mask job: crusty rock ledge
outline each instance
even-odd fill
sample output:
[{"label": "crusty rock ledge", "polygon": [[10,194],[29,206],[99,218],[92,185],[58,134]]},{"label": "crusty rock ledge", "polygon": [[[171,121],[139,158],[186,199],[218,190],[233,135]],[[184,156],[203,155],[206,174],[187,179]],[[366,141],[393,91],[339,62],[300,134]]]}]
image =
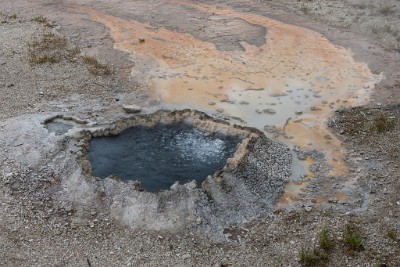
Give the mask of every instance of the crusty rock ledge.
[{"label": "crusty rock ledge", "polygon": [[[236,125],[232,126],[227,122],[213,118],[199,111],[186,109],[179,111],[169,111],[161,110],[152,114],[142,115],[137,115],[117,120],[109,124],[82,129],[74,134],[79,141],[79,150],[77,154],[77,161],[82,172],[74,178],[66,176],[66,182],[69,186],[65,187],[64,196],[68,197],[72,191],[76,192],[72,179],[78,179],[85,189],[80,193],[86,195],[101,195],[101,202],[108,204],[102,206],[112,217],[123,223],[131,226],[159,230],[179,231],[180,227],[192,227],[220,234],[223,227],[229,225],[239,225],[256,217],[261,213],[269,210],[274,201],[279,197],[290,174],[291,154],[289,148],[280,142],[268,138],[259,130]],[[102,179],[91,176],[91,167],[87,155],[91,138],[118,134],[129,127],[138,126],[152,127],[160,123],[174,124],[183,122],[200,130],[239,137],[242,141],[233,157],[229,159],[223,169],[207,177],[200,187],[195,181],[181,185],[177,184],[173,185],[170,190],[155,193],[143,192],[136,181],[121,182],[113,177]],[[98,199],[94,197],[83,203],[77,197],[73,197],[77,205],[86,205],[99,206]]]}]

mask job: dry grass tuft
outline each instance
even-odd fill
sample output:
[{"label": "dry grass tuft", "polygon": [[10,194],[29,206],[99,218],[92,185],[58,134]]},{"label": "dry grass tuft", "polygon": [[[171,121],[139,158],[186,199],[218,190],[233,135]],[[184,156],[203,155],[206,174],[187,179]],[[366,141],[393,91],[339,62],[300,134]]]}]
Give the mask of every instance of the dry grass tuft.
[{"label": "dry grass tuft", "polygon": [[95,57],[85,55],[85,56],[82,57],[83,61],[83,62],[87,64],[87,68],[90,73],[97,76],[107,76],[111,74],[111,70],[108,66],[108,65],[100,63]]},{"label": "dry grass tuft", "polygon": [[32,64],[59,63],[63,58],[70,58],[80,53],[80,50],[77,48],[72,49],[68,49],[68,43],[67,39],[61,36],[57,35],[53,33],[47,32],[42,35],[42,36],[34,38],[28,45],[29,61]]}]

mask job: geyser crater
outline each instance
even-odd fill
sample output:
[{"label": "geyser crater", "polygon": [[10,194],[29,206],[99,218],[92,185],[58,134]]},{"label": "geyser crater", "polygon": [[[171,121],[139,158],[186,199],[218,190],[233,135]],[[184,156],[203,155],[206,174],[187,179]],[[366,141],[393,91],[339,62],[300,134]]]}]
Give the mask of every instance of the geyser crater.
[{"label": "geyser crater", "polygon": [[[282,142],[268,138],[260,131],[254,128],[232,125],[225,121],[213,118],[199,111],[186,109],[177,111],[158,111],[152,114],[131,115],[100,125],[92,124],[68,134],[74,137],[76,152],[74,162],[80,165],[79,174],[73,170],[66,176],[64,196],[82,205],[98,206],[117,220],[134,228],[144,227],[148,229],[177,231],[183,227],[192,227],[219,235],[227,225],[238,226],[257,217],[262,213],[270,211],[276,200],[280,197],[291,174],[292,155],[290,149]],[[151,185],[149,190],[142,180],[144,191],[139,182],[130,179],[144,178],[130,174],[125,177],[119,173],[119,179],[113,178],[114,172],[102,174],[97,173],[96,164],[92,162],[94,148],[105,149],[100,140],[110,140],[132,136],[139,137],[138,132],[145,139],[139,139],[134,149],[141,148],[146,157],[152,152],[147,148],[149,144],[166,150],[174,156],[178,155],[177,161],[186,160],[197,165],[205,166],[210,163],[212,167],[193,180],[193,165],[188,167],[182,175],[183,179],[180,184],[173,182],[181,179],[159,170],[160,160],[170,156],[164,156],[149,160],[148,164],[154,166],[155,170],[167,176],[170,180],[161,185],[165,190],[160,191]],[[123,143],[118,146],[109,146],[122,151],[126,148]],[[117,160],[114,151],[108,151],[103,157],[110,155]],[[157,138],[147,135],[147,131],[157,132]],[[131,165],[133,160],[128,160],[121,165]],[[167,150],[173,146],[173,152]],[[180,166],[174,172],[179,172]],[[140,153],[134,157],[141,157]]]},{"label": "geyser crater", "polygon": [[169,189],[176,182],[183,184],[195,180],[199,185],[210,175],[223,168],[228,158],[232,157],[241,141],[241,137],[201,131],[186,123],[170,124],[159,123],[153,127],[136,126],[123,130],[119,135],[91,138],[88,157],[92,167],[92,175],[103,178],[111,176],[116,176],[122,180],[140,180],[140,187],[149,192],[156,192]]},{"label": "geyser crater", "polygon": [[169,189],[177,184],[184,184],[193,181],[200,186],[207,177],[221,171],[226,167],[227,163],[236,161],[243,156],[249,138],[260,135],[259,130],[236,126],[232,126],[228,123],[221,120],[217,120],[201,112],[192,110],[174,111],[161,111],[147,115],[136,115],[129,118],[124,118],[112,123],[81,132],[83,139],[80,161],[85,175],[103,179],[111,178],[123,181],[133,181],[139,191],[156,192]]}]

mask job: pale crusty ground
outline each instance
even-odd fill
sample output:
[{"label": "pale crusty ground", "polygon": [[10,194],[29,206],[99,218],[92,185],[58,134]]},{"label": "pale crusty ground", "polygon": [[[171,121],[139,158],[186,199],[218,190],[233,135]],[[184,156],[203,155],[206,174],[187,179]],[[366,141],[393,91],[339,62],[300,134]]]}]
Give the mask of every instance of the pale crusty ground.
[{"label": "pale crusty ground", "polygon": [[[73,207],[52,202],[51,194],[42,189],[49,183],[57,183],[57,177],[53,177],[51,169],[31,170],[16,165],[5,158],[1,160],[0,227],[0,265],[5,266],[290,266],[299,266],[299,252],[302,247],[311,247],[317,243],[318,234],[323,227],[329,227],[335,239],[335,245],[326,266],[396,266],[400,265],[399,184],[399,135],[400,115],[398,103],[400,87],[398,43],[394,42],[394,30],[399,24],[399,1],[389,2],[397,5],[388,15],[380,14],[379,7],[357,6],[357,2],[339,1],[263,1],[262,3],[295,12],[297,16],[275,9],[274,17],[319,31],[333,42],[353,49],[355,57],[367,61],[374,73],[384,72],[387,79],[380,83],[367,107],[341,111],[330,122],[331,129],[346,144],[348,163],[352,171],[348,177],[342,177],[336,184],[323,174],[311,184],[298,205],[277,209],[271,214],[266,214],[237,230],[241,241],[210,242],[209,237],[185,231],[178,233],[136,231],[110,220],[100,212],[88,211],[86,217],[75,217]],[[4,127],[5,119],[24,114],[56,111],[83,114],[89,117],[106,117],[108,113],[121,112],[120,101],[139,102],[147,98],[140,81],[126,80],[131,64],[118,52],[114,52],[106,30],[90,21],[81,20],[74,24],[77,15],[65,13],[42,0],[31,4],[17,1],[0,4],[1,18],[7,22],[0,24],[0,89],[1,113],[0,130]],[[32,22],[31,18],[40,14],[54,18],[56,24],[61,25],[61,29],[56,30],[71,40],[71,45],[80,47],[84,53],[91,53],[114,68],[114,74],[107,77],[92,76],[80,58],[50,65],[31,66],[28,61],[26,45],[32,35],[40,34],[44,29],[42,23]],[[344,227],[351,220],[360,226],[364,242],[364,250],[351,256],[343,245],[342,234]],[[354,180],[352,198],[342,201],[332,198],[329,203],[319,204],[312,200],[313,192],[330,189]],[[391,126],[379,133],[374,127],[374,118],[382,113],[391,121]],[[368,30],[371,22],[379,29],[390,23],[391,30],[376,33]],[[86,24],[88,34],[84,36],[75,34]],[[237,8],[244,8],[245,4],[238,0]],[[16,12],[18,18],[7,18]],[[394,236],[387,233],[398,232]]]}]

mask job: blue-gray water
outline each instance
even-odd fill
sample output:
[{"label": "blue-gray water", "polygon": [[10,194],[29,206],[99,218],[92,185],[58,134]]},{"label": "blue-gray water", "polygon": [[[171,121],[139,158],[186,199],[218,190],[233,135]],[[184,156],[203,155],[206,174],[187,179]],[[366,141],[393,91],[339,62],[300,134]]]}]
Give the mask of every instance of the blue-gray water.
[{"label": "blue-gray water", "polygon": [[52,132],[56,134],[57,135],[61,135],[66,133],[75,126],[72,125],[67,123],[66,123],[58,121],[51,121],[45,124],[47,125],[45,127],[49,130],[47,131]]},{"label": "blue-gray water", "polygon": [[164,189],[168,189],[176,181],[184,183],[194,179],[200,184],[209,175],[220,169],[225,165],[227,158],[232,157],[241,139],[228,136],[222,136],[201,132],[185,124],[171,125],[160,124],[153,128],[139,127],[133,127],[123,131],[117,136],[94,138],[90,141],[89,157],[92,167],[92,175],[104,178],[110,175],[118,176],[123,180],[140,180],[142,188],[150,192],[157,192]]}]

